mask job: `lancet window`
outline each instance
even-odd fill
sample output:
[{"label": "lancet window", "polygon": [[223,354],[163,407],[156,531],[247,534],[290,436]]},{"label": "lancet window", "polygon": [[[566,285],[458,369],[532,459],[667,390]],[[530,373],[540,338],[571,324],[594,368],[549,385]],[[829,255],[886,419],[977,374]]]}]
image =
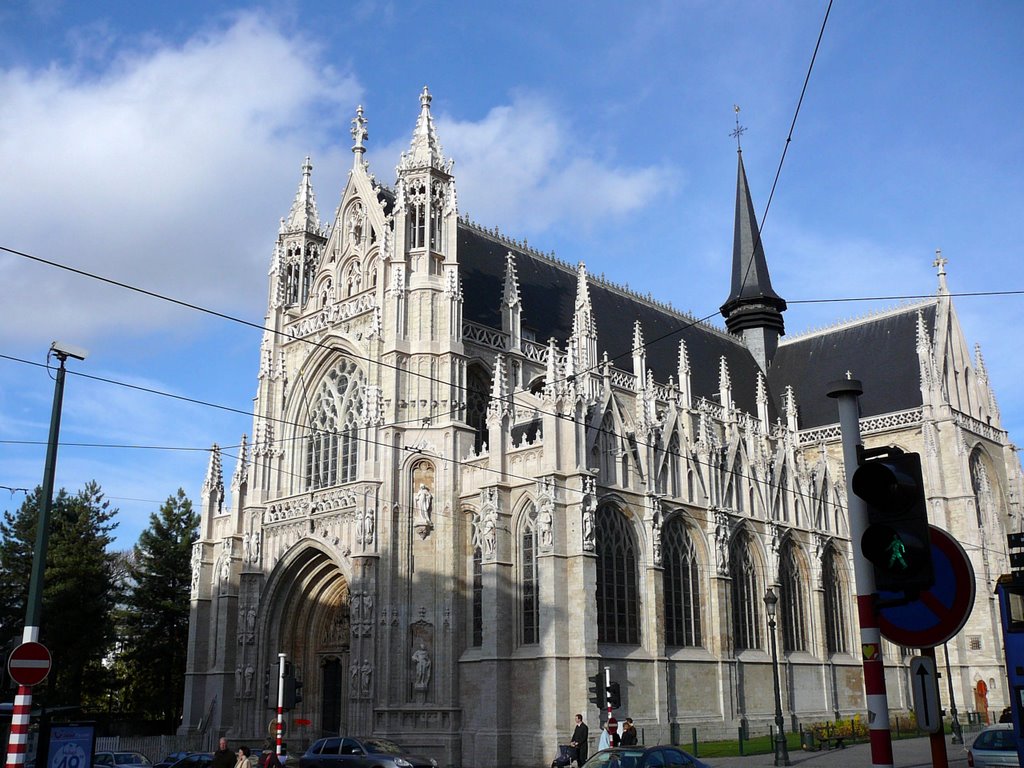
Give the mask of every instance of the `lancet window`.
[{"label": "lancet window", "polygon": [[320,381],[310,398],[309,425],[305,454],[305,477],[307,489],[312,490],[349,482],[355,479],[358,465],[358,417],[362,410],[362,377],[354,362],[343,358]]},{"label": "lancet window", "polygon": [[483,634],[483,587],[482,550],[478,545],[473,548],[472,567],[472,604],[471,608],[472,620],[472,646],[477,647],[482,646]]},{"label": "lancet window", "polygon": [[467,370],[466,417],[466,423],[475,431],[474,442],[475,451],[479,452],[487,440],[488,431],[487,424],[487,408],[489,400],[490,382],[486,372],[480,365],[470,365]]},{"label": "lancet window", "polygon": [[665,644],[672,646],[702,646],[699,561],[695,550],[694,543],[684,522],[678,517],[666,524],[662,532],[663,546],[665,618]]},{"label": "lancet window", "polygon": [[784,652],[805,651],[807,647],[806,608],[807,592],[805,574],[797,548],[791,541],[784,546],[781,556],[779,576],[780,588],[780,616],[779,623],[783,631],[782,644]]},{"label": "lancet window", "polygon": [[443,219],[445,184],[436,179],[432,184],[430,206],[430,248],[434,251],[442,251],[444,246],[443,239]]},{"label": "lancet window", "polygon": [[612,505],[604,505],[597,510],[597,588],[598,642],[626,644],[636,644],[640,642],[636,552],[633,536],[626,517]]},{"label": "lancet window", "polygon": [[824,610],[826,651],[830,654],[847,653],[849,649],[847,638],[848,624],[846,579],[844,577],[843,565],[838,552],[830,546],[824,553],[822,565],[822,582],[824,590]]},{"label": "lancet window", "polygon": [[426,208],[427,198],[426,187],[424,181],[416,181],[411,184],[409,190],[409,201],[407,210],[408,224],[408,234],[409,248],[423,248],[426,243],[426,231],[427,225],[426,218],[427,212]]},{"label": "lancet window", "polygon": [[730,549],[730,564],[733,634],[736,651],[762,648],[761,615],[759,607],[762,603],[763,595],[748,536],[742,533],[735,537]]},{"label": "lancet window", "polygon": [[538,577],[536,509],[532,502],[524,515],[520,543],[520,600],[522,633],[521,638],[523,644],[531,644],[539,642],[539,582]]}]

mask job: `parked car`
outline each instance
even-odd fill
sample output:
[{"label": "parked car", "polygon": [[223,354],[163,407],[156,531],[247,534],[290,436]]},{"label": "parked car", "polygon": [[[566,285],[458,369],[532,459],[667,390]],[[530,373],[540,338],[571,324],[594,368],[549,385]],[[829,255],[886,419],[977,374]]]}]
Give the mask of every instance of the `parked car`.
[{"label": "parked car", "polygon": [[188,753],[185,757],[172,764],[170,768],[207,768],[213,760],[213,753],[204,752]]},{"label": "parked car", "polygon": [[1017,748],[1017,740],[1012,723],[1002,723],[986,727],[977,736],[968,748],[968,768],[1018,768],[1019,764]]},{"label": "parked car", "polygon": [[437,762],[433,759],[411,754],[394,742],[386,739],[374,738],[329,737],[315,741],[299,759],[299,768],[404,768],[437,768]]},{"label": "parked car", "polygon": [[583,768],[711,768],[707,764],[677,747],[669,745],[645,747],[639,744],[638,746],[611,748],[597,752],[586,761]]},{"label": "parked car", "polygon": [[193,753],[189,751],[176,751],[170,753],[164,757],[162,761],[154,764],[152,768],[170,768],[175,763]]},{"label": "parked car", "polygon": [[103,766],[107,768],[138,768],[142,766],[150,768],[152,764],[148,757],[138,752],[128,751],[103,751],[94,753],[93,760],[93,766]]}]

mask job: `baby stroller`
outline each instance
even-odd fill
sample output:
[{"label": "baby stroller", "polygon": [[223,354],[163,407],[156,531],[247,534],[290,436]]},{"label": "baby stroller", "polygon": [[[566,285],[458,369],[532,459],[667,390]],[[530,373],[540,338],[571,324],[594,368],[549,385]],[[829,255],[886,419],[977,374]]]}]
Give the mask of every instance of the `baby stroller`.
[{"label": "baby stroller", "polygon": [[559,745],[558,750],[558,754],[551,764],[551,768],[567,768],[572,761],[576,759],[576,749],[568,745]]}]

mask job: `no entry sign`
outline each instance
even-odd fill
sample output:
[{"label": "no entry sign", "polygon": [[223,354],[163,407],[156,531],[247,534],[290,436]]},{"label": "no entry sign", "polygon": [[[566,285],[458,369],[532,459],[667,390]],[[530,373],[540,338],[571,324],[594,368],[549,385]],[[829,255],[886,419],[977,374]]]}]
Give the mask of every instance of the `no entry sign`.
[{"label": "no entry sign", "polygon": [[25,686],[33,686],[42,682],[47,676],[51,668],[51,656],[49,650],[41,644],[36,642],[29,642],[19,645],[11,654],[8,661],[8,672],[15,683]]},{"label": "no entry sign", "polygon": [[[898,645],[922,648],[940,645],[958,633],[966,622],[974,605],[975,591],[975,578],[971,562],[963,548],[948,532],[930,525],[930,536],[935,577],[935,583],[930,589],[921,593],[916,600],[900,605],[887,606],[878,610],[878,621],[882,635]],[[879,596],[883,602],[899,595],[882,591]]]}]

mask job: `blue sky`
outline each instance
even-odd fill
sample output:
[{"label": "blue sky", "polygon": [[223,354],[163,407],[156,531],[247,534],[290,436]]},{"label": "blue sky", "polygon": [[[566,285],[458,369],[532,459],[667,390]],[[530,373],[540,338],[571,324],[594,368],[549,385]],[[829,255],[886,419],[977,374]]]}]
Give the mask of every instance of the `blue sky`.
[{"label": "blue sky", "polygon": [[[308,153],[322,217],[331,218],[351,163],[349,122],[360,103],[369,121],[371,171],[388,184],[414,127],[421,87],[429,85],[442,145],[455,162],[460,210],[529,244],[703,317],[717,311],[729,289],[736,165],[733,104],[740,104],[745,163],[758,215],[764,211],[827,2],[478,3],[390,2],[233,4],[6,1],[0,14],[0,244],[260,323],[265,312],[269,261],[280,217],[287,213]],[[1024,3],[838,2],[832,11],[762,236],[775,289],[792,303],[785,320],[791,334],[892,305],[894,301],[803,304],[799,300],[932,294],[935,290],[934,251],[943,249],[952,292],[1024,290],[1018,222],[1024,209],[1024,41]],[[0,252],[1,354],[41,362],[53,338],[88,348],[90,358],[69,368],[246,411],[255,392],[259,332]],[[246,417],[71,376],[67,386],[56,485],[74,489],[95,478],[121,510],[119,546],[130,546],[160,502],[180,486],[196,499],[212,441],[231,446],[252,429]],[[959,298],[956,303],[970,345],[980,342],[1010,436],[1024,435],[1024,369],[1017,342],[1024,296]],[[46,441],[53,388],[46,370],[0,358],[0,441]],[[45,446],[0,442],[0,486],[33,487],[41,481]],[[201,450],[98,449],[71,443],[118,444]],[[0,491],[0,509],[14,509],[24,496]],[[872,372],[857,371],[868,388]]]}]

